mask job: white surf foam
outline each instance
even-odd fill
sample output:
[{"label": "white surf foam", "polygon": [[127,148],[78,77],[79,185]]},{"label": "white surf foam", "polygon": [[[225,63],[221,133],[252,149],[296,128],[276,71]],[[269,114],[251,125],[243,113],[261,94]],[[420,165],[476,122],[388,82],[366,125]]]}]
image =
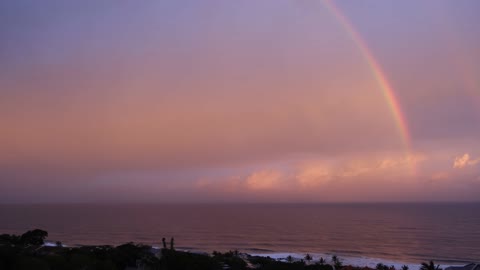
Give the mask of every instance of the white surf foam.
[{"label": "white surf foam", "polygon": [[[417,264],[413,263],[397,261],[376,258],[362,257],[348,257],[338,256],[338,258],[342,263],[344,265],[349,265],[361,267],[366,267],[375,268],[377,264],[381,263],[389,267],[394,266],[398,270],[404,265],[408,266],[410,270],[417,270],[421,268],[421,264]],[[254,253],[256,254],[249,254],[253,256],[258,256],[269,257],[276,260],[283,261],[287,261],[288,256],[292,257],[294,261],[298,261],[305,258],[306,254],[296,253]],[[318,262],[322,257],[327,264],[333,264],[332,259],[332,254],[313,253],[309,253],[312,257],[311,263]],[[440,267],[444,269],[450,266],[461,266],[459,265],[441,265],[440,263]]]},{"label": "white surf foam", "polygon": [[[57,246],[56,242],[44,242],[43,246],[52,247],[57,247],[58,245]],[[66,245],[62,243],[62,244],[59,245],[62,247],[67,247],[67,245]]]}]

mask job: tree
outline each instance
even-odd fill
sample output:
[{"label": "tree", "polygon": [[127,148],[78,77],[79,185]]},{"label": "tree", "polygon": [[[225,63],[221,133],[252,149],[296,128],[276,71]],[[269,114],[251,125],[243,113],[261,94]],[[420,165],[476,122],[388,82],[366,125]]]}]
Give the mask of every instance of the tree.
[{"label": "tree", "polygon": [[338,261],[338,257],[335,255],[333,255],[332,258],[332,262],[335,263]]},{"label": "tree", "polygon": [[332,261],[334,265],[334,268],[337,270],[341,268],[342,268],[343,265],[342,264],[338,257],[335,255],[332,256]]},{"label": "tree", "polygon": [[325,264],[325,260],[322,256],[319,260],[319,264],[321,265]]},{"label": "tree", "polygon": [[36,246],[45,244],[44,243],[44,239],[48,236],[48,232],[38,229],[36,229],[32,231],[28,231],[22,235],[21,234],[20,241],[25,245],[34,245]]},{"label": "tree", "polygon": [[440,265],[435,266],[434,262],[432,260],[428,263],[423,262],[421,265],[420,270],[442,270],[442,268],[440,268]]},{"label": "tree", "polygon": [[163,248],[166,249],[167,249],[166,240],[165,238],[162,238]]},{"label": "tree", "polygon": [[383,264],[384,263],[378,263],[376,266],[376,270],[395,270],[395,267],[393,265],[389,267],[388,266]]},{"label": "tree", "polygon": [[403,265],[401,268],[401,270],[409,270],[409,267],[407,265]]},{"label": "tree", "polygon": [[174,250],[174,239],[172,236],[170,243],[170,249],[173,250]]},{"label": "tree", "polygon": [[311,255],[307,253],[305,257],[304,258],[308,263],[313,259]]},{"label": "tree", "polygon": [[287,259],[287,262],[292,263],[293,262],[293,258],[290,254],[286,259]]},{"label": "tree", "polygon": [[13,235],[4,234],[0,235],[0,244],[17,245],[21,242],[20,240],[20,236],[14,235]]}]

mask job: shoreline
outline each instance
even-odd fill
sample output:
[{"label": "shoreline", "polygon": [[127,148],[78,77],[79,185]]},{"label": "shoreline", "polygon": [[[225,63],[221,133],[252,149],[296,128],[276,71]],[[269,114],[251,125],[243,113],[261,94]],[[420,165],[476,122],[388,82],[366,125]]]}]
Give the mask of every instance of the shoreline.
[{"label": "shoreline", "polygon": [[238,250],[231,250],[224,252],[213,251],[209,252],[187,250],[175,246],[175,242],[173,236],[167,243],[167,239],[162,238],[162,246],[148,245],[139,243],[129,242],[116,246],[108,245],[66,245],[59,241],[45,241],[49,233],[40,229],[36,229],[20,235],[14,235],[4,234],[0,235],[0,269],[91,269],[120,270],[188,270],[194,269],[203,270],[248,270],[252,269],[261,270],[281,269],[288,270],[443,270],[453,270],[450,266],[459,266],[463,264],[437,264],[432,260],[422,260],[421,264],[404,263],[399,261],[378,259],[373,258],[344,256],[340,253],[335,255],[324,253],[297,253],[261,252],[245,253]]},{"label": "shoreline", "polygon": [[[336,255],[344,265],[356,267],[366,267],[374,269],[376,268],[377,264],[381,263],[389,267],[393,266],[397,269],[401,269],[401,267],[405,265],[409,267],[409,269],[419,269],[421,266],[421,262],[416,263],[411,261],[398,260],[387,258],[378,258],[363,256],[355,256],[338,253],[308,253],[308,254],[312,256],[312,262],[319,261],[322,257],[326,262],[328,264],[332,264],[332,256]],[[292,252],[276,252],[272,251],[258,252],[244,251],[240,250],[239,253],[248,256],[270,258],[282,262],[286,262],[289,255],[296,261],[300,261],[303,260],[307,253]],[[466,265],[473,262],[469,261],[456,260],[454,259],[450,260],[434,259],[440,267],[444,269],[448,267],[457,267]],[[182,252],[205,255],[211,255],[216,251],[207,251],[199,249],[178,247],[176,250]],[[99,247],[105,245],[70,245],[62,244],[62,247],[67,248],[83,247],[84,246]],[[44,246],[51,247],[55,247],[57,246],[55,242],[45,241]],[[151,248],[160,252],[163,249],[157,245],[146,245],[151,247]],[[225,250],[224,252],[229,252]]]},{"label": "shoreline", "polygon": [[[376,265],[381,263],[387,266],[393,266],[397,269],[401,269],[402,265],[407,265],[411,269],[419,269],[421,266],[421,262],[417,263],[398,260],[387,259],[381,258],[375,258],[363,256],[353,256],[337,255],[342,263],[345,265],[348,265],[356,267],[366,267],[375,269]],[[304,258],[306,254],[298,253],[282,252],[284,253],[278,252],[280,253],[248,253],[252,256],[256,256],[269,257],[281,261],[287,261],[287,257],[290,256],[297,260],[300,260]],[[313,261],[317,261],[321,258],[325,259],[327,263],[332,263],[331,258],[334,254],[326,253],[309,253],[312,257]],[[443,270],[447,267],[456,266],[454,267],[466,265],[471,262],[459,262],[455,263],[438,263]],[[435,260],[435,262],[440,262],[443,260]]]}]

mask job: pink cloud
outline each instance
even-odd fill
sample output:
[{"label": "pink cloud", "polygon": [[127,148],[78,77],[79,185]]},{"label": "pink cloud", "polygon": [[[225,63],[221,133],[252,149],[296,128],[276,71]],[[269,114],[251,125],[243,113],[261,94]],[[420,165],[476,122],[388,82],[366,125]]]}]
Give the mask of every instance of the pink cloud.
[{"label": "pink cloud", "polygon": [[255,172],[250,175],[245,179],[245,183],[248,189],[253,190],[276,190],[282,188],[285,177],[281,172],[273,170],[264,170]]},{"label": "pink cloud", "polygon": [[475,165],[480,162],[480,158],[475,159],[471,159],[469,154],[467,153],[466,153],[462,156],[457,156],[454,161],[453,166],[453,168],[460,169],[465,168],[463,167],[471,166]]},{"label": "pink cloud", "polygon": [[333,179],[332,170],[329,166],[325,164],[325,162],[309,162],[300,166],[297,170],[295,177],[295,179],[301,187],[306,188],[316,187],[329,181]]},{"label": "pink cloud", "polygon": [[362,186],[366,183],[383,183],[392,181],[409,179],[410,175],[410,160],[424,160],[424,158],[405,156],[402,154],[397,156],[391,155],[385,158],[373,157],[356,158],[345,160],[319,160],[306,159],[280,166],[282,169],[272,169],[271,165],[264,168],[252,171],[243,176],[235,176],[223,178],[209,179],[202,178],[196,182],[196,187],[201,190],[208,191],[225,192],[233,194],[244,194],[261,192],[263,194],[297,194],[298,196],[312,194],[316,192],[329,190],[332,192],[343,192],[347,189],[352,191]]}]

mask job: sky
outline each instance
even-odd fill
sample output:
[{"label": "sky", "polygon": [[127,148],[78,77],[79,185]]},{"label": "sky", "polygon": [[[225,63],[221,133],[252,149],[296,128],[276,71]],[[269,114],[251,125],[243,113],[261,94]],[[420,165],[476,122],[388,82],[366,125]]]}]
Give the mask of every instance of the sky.
[{"label": "sky", "polygon": [[0,3],[0,203],[111,202],[270,202],[274,203],[359,202],[477,201],[480,197],[480,69],[480,2],[475,0],[450,1],[438,0],[416,1],[290,0],[240,1],[115,1],[5,0]]}]

